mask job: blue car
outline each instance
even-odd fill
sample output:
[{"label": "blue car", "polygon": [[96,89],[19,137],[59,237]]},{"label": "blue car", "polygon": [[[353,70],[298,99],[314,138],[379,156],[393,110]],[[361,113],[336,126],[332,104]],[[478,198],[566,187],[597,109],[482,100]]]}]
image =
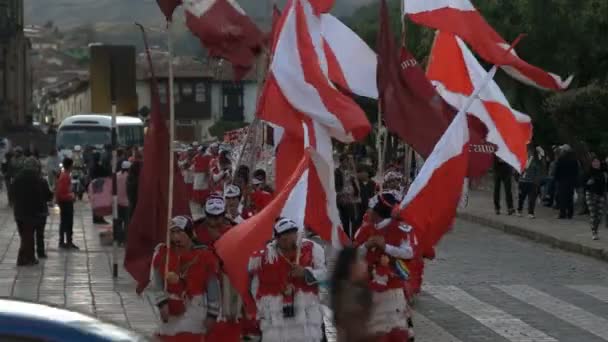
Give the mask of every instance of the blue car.
[{"label": "blue car", "polygon": [[0,299],[0,341],[5,342],[113,342],[138,342],[151,341],[143,336],[115,325],[106,323],[99,320],[80,313],[45,305],[8,299]]}]

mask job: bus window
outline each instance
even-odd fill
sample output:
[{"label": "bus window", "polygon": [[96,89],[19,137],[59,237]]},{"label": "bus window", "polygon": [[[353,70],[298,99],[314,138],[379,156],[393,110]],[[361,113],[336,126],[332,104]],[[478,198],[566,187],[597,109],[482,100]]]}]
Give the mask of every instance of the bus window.
[{"label": "bus window", "polygon": [[134,125],[132,126],[118,126],[119,134],[119,144],[123,146],[143,146],[143,127]]},{"label": "bus window", "polygon": [[109,128],[102,127],[80,126],[68,126],[66,127],[62,127],[57,134],[56,141],[57,146],[66,149],[72,149],[74,146],[79,145],[83,147],[88,146],[102,146],[111,143],[111,133]]}]

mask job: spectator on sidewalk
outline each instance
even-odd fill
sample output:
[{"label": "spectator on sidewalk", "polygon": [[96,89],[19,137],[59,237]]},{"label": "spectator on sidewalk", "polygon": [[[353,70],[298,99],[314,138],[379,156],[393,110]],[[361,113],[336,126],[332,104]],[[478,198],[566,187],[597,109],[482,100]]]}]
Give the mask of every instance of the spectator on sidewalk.
[{"label": "spectator on sidewalk", "polygon": [[514,212],[511,181],[513,172],[511,166],[500,159],[499,157],[495,156],[493,170],[494,168],[494,205],[496,214],[500,216],[501,210],[500,199],[501,185],[505,186],[504,187],[505,193],[505,198],[508,210],[507,211],[507,215],[512,215]]},{"label": "spectator on sidewalk", "polygon": [[563,145],[561,149],[562,150],[562,154],[556,164],[555,177],[558,186],[557,193],[557,198],[559,211],[560,211],[558,219],[572,219],[574,208],[574,192],[579,176],[579,166],[573,150],[569,145]]},{"label": "spectator on sidewalk", "polygon": [[58,179],[56,187],[55,196],[60,209],[60,228],[59,249],[79,249],[73,242],[73,230],[74,206],[75,196],[71,188],[71,172],[73,165],[73,161],[69,158],[65,158],[63,161],[63,170]]},{"label": "spectator on sidewalk", "polygon": [[48,214],[48,207],[47,203],[52,199],[52,194],[46,181],[42,178],[41,167],[38,161],[31,156],[24,160],[22,170],[14,180],[10,189],[14,203],[13,209],[14,215],[21,241],[17,261],[17,266],[29,266],[38,264],[35,254],[35,248],[39,258],[46,258],[44,239],[44,229]]},{"label": "spectator on sidewalk", "polygon": [[13,174],[12,176],[10,165],[12,161],[13,155],[13,151],[9,151],[5,154],[5,158],[3,163],[2,164],[2,173],[4,178],[4,182],[7,190],[7,198],[9,206],[12,206],[12,196],[11,191],[8,191],[10,188],[12,181]]},{"label": "spectator on sidewalk", "polygon": [[116,174],[117,190],[118,214],[117,230],[114,233],[114,239],[122,246],[126,240],[127,229],[129,221],[129,203],[127,191],[127,181],[129,169],[131,167],[131,163],[124,159],[121,164],[121,170]]},{"label": "spectator on sidewalk", "polygon": [[590,213],[590,217],[592,234],[592,240],[599,240],[598,232],[598,228],[605,210],[606,194],[607,187],[606,186],[606,175],[605,171],[601,169],[601,162],[596,156],[591,163],[591,167],[587,174],[585,175],[584,180],[585,196]]},{"label": "spectator on sidewalk", "polygon": [[535,218],[535,206],[540,184],[545,172],[541,154],[542,149],[533,147],[529,149],[529,158],[526,164],[526,167],[519,180],[519,193],[517,214],[521,217],[523,208],[524,201],[528,198],[528,218]]},{"label": "spectator on sidewalk", "polygon": [[370,199],[375,196],[376,192],[377,185],[371,178],[373,175],[373,171],[370,166],[364,165],[359,165],[358,175],[360,190],[360,201],[359,206],[358,215],[355,227],[359,227],[362,223],[362,219],[368,208],[368,204]]},{"label": "spectator on sidewalk", "polygon": [[553,152],[553,159],[549,162],[548,166],[546,191],[543,200],[545,207],[554,207],[556,197],[557,183],[555,179],[555,170],[557,162],[560,156],[560,150],[558,147],[554,146],[552,150]]},{"label": "spectator on sidewalk", "polygon": [[357,214],[359,203],[359,193],[355,179],[355,171],[352,167],[353,164],[352,157],[344,153],[340,158],[339,166],[335,170],[335,186],[337,197],[337,205],[343,228],[346,234],[353,238],[357,228],[356,223]]}]

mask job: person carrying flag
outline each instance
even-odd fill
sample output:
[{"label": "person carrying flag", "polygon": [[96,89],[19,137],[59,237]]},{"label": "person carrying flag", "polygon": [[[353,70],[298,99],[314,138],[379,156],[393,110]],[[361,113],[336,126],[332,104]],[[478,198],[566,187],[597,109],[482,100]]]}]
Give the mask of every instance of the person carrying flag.
[{"label": "person carrying flag", "polygon": [[298,244],[298,234],[299,228],[295,222],[286,218],[279,218],[274,226],[274,239],[261,251],[254,254],[250,259],[248,268],[251,276],[250,290],[257,305],[262,341],[275,342],[317,342],[322,340],[323,332],[323,317],[321,303],[319,295],[319,283],[325,280],[327,275],[324,250],[321,246],[310,240],[304,238]]},{"label": "person carrying flag", "polygon": [[369,202],[369,218],[359,229],[355,237],[354,244],[366,258],[366,262],[369,266],[369,285],[373,293],[373,301],[375,305],[368,327],[369,331],[383,341],[396,342],[413,341],[413,327],[406,298],[406,281],[409,276],[409,271],[405,262],[415,257],[411,242],[411,227],[398,220],[391,217],[393,209],[398,203],[398,198],[391,192],[384,192],[373,197]]},{"label": "person carrying flag", "polygon": [[148,292],[151,294],[159,310],[161,321],[158,328],[157,335],[162,342],[193,342],[205,341],[205,335],[215,324],[219,314],[220,302],[220,286],[218,278],[219,264],[217,257],[205,246],[195,244],[193,240],[192,220],[185,216],[177,216],[172,219],[170,225],[170,244],[169,249],[163,242],[157,246],[153,255]]}]

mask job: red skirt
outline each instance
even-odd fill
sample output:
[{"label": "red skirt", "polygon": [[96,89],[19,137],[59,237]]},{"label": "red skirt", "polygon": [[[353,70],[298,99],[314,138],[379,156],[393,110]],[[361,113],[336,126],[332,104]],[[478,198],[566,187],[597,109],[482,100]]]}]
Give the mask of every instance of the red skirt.
[{"label": "red skirt", "polygon": [[206,340],[212,342],[241,342],[241,331],[242,327],[240,322],[236,322],[232,321],[228,322],[223,321],[221,322],[216,322],[206,336]]}]

